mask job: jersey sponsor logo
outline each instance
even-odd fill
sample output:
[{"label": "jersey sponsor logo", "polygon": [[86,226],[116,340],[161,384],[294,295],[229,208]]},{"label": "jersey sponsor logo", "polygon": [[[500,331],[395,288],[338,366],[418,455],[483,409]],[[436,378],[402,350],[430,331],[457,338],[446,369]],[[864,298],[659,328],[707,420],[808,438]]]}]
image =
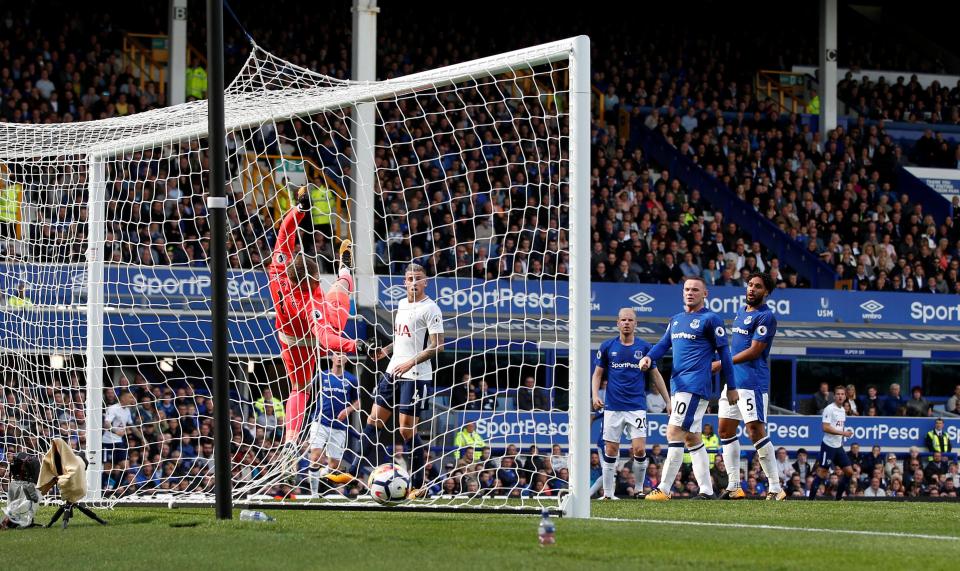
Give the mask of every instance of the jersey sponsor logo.
[{"label": "jersey sponsor logo", "polygon": [[765,336],[767,333],[767,327],[764,325],[759,325],[756,330],[757,334],[760,336]]},{"label": "jersey sponsor logo", "polygon": [[746,329],[739,327],[734,327],[731,329],[734,333],[738,334],[743,335],[749,335],[749,331]]},{"label": "jersey sponsor logo", "polygon": [[639,363],[627,362],[622,362],[618,363],[614,363],[610,365],[610,368],[613,369],[634,368],[639,369],[640,367]]},{"label": "jersey sponsor logo", "polygon": [[689,333],[683,332],[680,332],[671,334],[671,339],[680,339],[695,340],[697,339],[697,335]]},{"label": "jersey sponsor logo", "polygon": [[412,337],[412,334],[409,328],[406,324],[396,323],[394,329],[394,334],[397,336],[401,336]]},{"label": "jersey sponsor logo", "polygon": [[719,326],[715,328],[715,335],[718,337],[724,337],[725,335],[725,331],[723,326]]},{"label": "jersey sponsor logo", "polygon": [[690,326],[693,330],[699,328],[700,324],[700,319],[695,319],[691,321]]}]

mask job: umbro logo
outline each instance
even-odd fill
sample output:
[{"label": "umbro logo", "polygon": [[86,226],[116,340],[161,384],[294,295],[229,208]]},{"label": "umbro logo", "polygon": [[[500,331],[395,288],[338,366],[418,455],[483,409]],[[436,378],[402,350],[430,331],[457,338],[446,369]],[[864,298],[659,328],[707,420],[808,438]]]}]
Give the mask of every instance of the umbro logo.
[{"label": "umbro logo", "polygon": [[644,292],[641,292],[629,297],[628,299],[639,306],[645,306],[652,302],[655,298]]},{"label": "umbro logo", "polygon": [[402,285],[395,285],[381,291],[384,298],[384,304],[388,306],[396,306],[398,302],[406,296],[406,288]]},{"label": "umbro logo", "polygon": [[870,300],[859,305],[865,311],[869,313],[876,313],[884,309],[884,305],[874,300]]}]

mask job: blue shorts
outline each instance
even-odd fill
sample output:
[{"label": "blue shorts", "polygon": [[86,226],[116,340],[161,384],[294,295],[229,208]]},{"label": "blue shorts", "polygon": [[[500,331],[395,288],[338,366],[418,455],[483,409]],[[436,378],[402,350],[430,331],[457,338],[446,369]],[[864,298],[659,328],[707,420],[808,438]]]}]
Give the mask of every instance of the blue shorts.
[{"label": "blue shorts", "polygon": [[832,447],[822,442],[820,453],[818,460],[819,465],[824,468],[828,468],[833,464],[845,468],[850,466],[851,462],[845,450],[841,447]]},{"label": "blue shorts", "polygon": [[378,385],[375,403],[398,413],[418,417],[422,414],[429,389],[429,380],[395,379],[390,375],[382,374]]}]

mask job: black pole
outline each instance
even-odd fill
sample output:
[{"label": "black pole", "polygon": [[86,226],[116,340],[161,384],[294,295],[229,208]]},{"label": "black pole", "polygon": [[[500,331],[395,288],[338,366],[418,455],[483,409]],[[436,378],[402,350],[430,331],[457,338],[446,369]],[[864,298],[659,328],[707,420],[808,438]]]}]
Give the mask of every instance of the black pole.
[{"label": "black pole", "polygon": [[212,340],[214,409],[215,428],[214,441],[216,514],[218,519],[232,519],[232,490],[230,456],[231,437],[230,433],[228,371],[228,319],[226,231],[225,160],[224,74],[223,65],[223,15],[222,0],[207,0],[208,120],[208,139],[210,158],[210,182],[208,212],[211,219],[211,257],[212,301],[211,305],[213,336]]}]

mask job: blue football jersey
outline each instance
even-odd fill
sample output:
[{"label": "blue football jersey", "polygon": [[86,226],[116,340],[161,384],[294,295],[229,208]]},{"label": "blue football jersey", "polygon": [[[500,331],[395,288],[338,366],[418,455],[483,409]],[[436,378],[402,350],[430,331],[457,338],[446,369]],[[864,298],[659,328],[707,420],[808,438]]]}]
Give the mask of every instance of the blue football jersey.
[{"label": "blue football jersey", "polygon": [[348,372],[344,372],[343,376],[339,377],[327,371],[320,371],[317,377],[317,403],[310,420],[319,419],[321,424],[336,429],[343,430],[347,429],[347,425],[336,418],[352,402],[358,398],[358,382],[356,377]]},{"label": "blue football jersey", "polygon": [[604,409],[614,411],[629,411],[646,410],[646,388],[647,374],[641,370],[639,362],[649,351],[652,345],[636,337],[631,345],[623,345],[618,337],[603,342],[595,355],[595,365],[604,369],[607,377],[607,384],[605,396]]},{"label": "blue football jersey", "polygon": [[762,305],[756,311],[747,311],[746,307],[741,307],[738,311],[733,324],[731,340],[731,353],[735,355],[749,348],[754,340],[766,343],[766,347],[759,358],[734,365],[734,371],[738,388],[750,389],[763,392],[769,392],[770,381],[769,356],[777,327],[777,319],[767,305]]},{"label": "blue football jersey", "polygon": [[672,347],[673,365],[671,377],[671,393],[686,392],[709,399],[715,392],[711,372],[711,363],[718,354],[722,365],[723,378],[729,383],[736,384],[724,325],[719,315],[704,308],[692,313],[682,312],[672,317],[662,338],[651,350],[648,356],[657,361]]}]

